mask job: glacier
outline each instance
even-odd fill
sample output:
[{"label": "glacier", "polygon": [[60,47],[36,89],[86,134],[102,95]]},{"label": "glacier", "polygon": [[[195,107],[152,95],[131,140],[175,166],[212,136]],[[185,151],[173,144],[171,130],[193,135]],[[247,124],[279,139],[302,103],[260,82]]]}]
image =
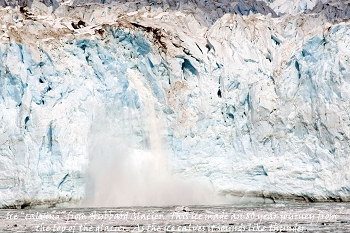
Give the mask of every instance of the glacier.
[{"label": "glacier", "polygon": [[[24,207],[37,204],[56,204],[82,201],[91,192],[97,196],[100,189],[101,199],[111,199],[106,205],[113,204],[114,197],[132,184],[145,183],[156,192],[168,182],[181,183],[167,186],[173,192],[195,189],[199,192],[212,192],[228,198],[237,197],[241,200],[251,197],[260,197],[265,202],[289,199],[300,199],[308,201],[348,201],[350,192],[349,149],[350,120],[349,113],[350,83],[349,79],[350,25],[344,18],[332,19],[320,5],[310,5],[302,10],[295,7],[308,1],[284,1],[264,2],[266,12],[236,12],[206,16],[205,10],[190,11],[190,7],[165,9],[146,5],[136,9],[114,4],[68,4],[54,5],[33,1],[30,7],[1,7],[0,58],[0,207]],[[155,182],[161,174],[168,178]],[[96,177],[103,183],[93,183]],[[111,196],[101,195],[101,190]],[[182,184],[187,180],[195,183]],[[134,190],[137,194],[145,190]],[[143,179],[144,173],[151,174]]]}]

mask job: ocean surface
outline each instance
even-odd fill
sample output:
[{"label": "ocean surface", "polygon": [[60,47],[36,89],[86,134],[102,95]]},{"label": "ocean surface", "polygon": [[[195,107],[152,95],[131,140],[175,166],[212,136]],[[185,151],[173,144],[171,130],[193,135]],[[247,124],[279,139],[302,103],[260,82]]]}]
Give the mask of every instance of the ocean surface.
[{"label": "ocean surface", "polygon": [[137,207],[93,208],[51,208],[17,209],[0,210],[0,232],[350,232],[350,203],[336,203],[303,203],[252,205],[227,205],[205,206],[171,206]]}]

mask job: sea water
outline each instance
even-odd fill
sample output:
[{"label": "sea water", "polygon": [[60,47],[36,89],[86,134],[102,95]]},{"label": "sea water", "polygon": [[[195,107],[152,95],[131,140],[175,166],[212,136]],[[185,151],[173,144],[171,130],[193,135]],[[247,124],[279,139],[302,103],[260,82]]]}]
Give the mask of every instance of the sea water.
[{"label": "sea water", "polygon": [[95,208],[45,208],[23,209],[0,210],[0,232],[350,232],[350,203],[281,203],[279,204],[272,204],[218,205],[194,206],[169,206],[135,207]]}]

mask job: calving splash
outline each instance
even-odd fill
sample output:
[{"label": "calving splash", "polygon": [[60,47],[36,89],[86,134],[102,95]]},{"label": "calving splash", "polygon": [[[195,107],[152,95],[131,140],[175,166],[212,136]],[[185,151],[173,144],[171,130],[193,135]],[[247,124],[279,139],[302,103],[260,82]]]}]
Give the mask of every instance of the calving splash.
[{"label": "calving splash", "polygon": [[[169,165],[169,153],[164,147],[164,137],[166,121],[161,113],[157,115],[154,109],[159,107],[150,87],[146,80],[137,69],[128,69],[127,71],[130,87],[135,89],[139,97],[140,103],[139,108],[123,109],[124,115],[114,115],[113,111],[121,112],[113,108],[103,109],[98,108],[93,111],[99,115],[94,121],[91,133],[90,148],[89,182],[87,187],[87,199],[83,204],[89,206],[126,206],[167,205],[210,204],[224,203],[225,199],[216,194],[211,184],[194,180],[174,176]],[[142,148],[132,138],[140,137]],[[111,117],[125,119],[120,121]]]}]

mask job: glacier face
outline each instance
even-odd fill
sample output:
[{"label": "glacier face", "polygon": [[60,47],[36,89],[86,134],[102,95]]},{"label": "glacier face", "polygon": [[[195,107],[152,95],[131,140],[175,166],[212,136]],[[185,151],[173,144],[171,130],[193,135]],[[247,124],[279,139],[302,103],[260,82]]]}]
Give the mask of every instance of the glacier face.
[{"label": "glacier face", "polygon": [[[137,170],[156,170],[166,166],[174,176],[209,184],[218,193],[237,196],[247,195],[269,197],[276,199],[286,197],[302,197],[313,200],[349,199],[349,91],[349,26],[348,22],[332,23],[324,15],[312,14],[286,15],[278,18],[259,14],[246,16],[226,14],[208,28],[193,15],[177,11],[149,11],[123,12],[120,8],[111,6],[77,7],[69,11],[64,7],[56,9],[55,14],[51,14],[50,9],[38,2],[33,2],[31,10],[1,8],[2,33],[0,47],[0,81],[1,85],[0,112],[0,206],[6,206],[28,202],[80,200],[85,197],[93,175],[112,182],[131,166]],[[99,175],[109,172],[113,177]],[[158,174],[152,174],[149,179],[154,179]],[[112,192],[120,192],[117,186]],[[92,184],[98,190],[101,186]]]}]

